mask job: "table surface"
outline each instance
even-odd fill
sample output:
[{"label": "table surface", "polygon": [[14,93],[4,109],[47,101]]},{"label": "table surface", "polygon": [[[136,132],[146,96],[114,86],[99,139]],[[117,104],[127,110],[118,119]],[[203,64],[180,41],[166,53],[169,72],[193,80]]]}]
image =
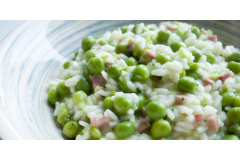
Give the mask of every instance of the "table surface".
[{"label": "table surface", "polygon": [[22,22],[24,21],[21,20],[0,20],[0,42],[6,37],[8,33],[9,33],[18,25]]}]

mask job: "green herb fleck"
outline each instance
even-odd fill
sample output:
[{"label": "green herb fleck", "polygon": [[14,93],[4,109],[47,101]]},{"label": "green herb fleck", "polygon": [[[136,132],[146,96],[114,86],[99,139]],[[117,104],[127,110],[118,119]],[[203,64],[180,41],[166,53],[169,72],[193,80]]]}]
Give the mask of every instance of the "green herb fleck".
[{"label": "green herb fleck", "polygon": [[174,109],[170,109],[173,111],[174,113]]},{"label": "green herb fleck", "polygon": [[203,107],[204,107],[208,104],[204,104]]},{"label": "green herb fleck", "polygon": [[181,99],[182,101],[186,99],[184,98],[183,96]]},{"label": "green herb fleck", "polygon": [[196,86],[200,85],[198,84],[197,82]]},{"label": "green herb fleck", "polygon": [[206,120],[203,120],[203,122],[206,122]]},{"label": "green herb fleck", "polygon": [[141,89],[140,91],[139,87],[135,90],[137,90],[137,93],[141,93]]},{"label": "green herb fleck", "polygon": [[153,64],[152,62],[152,66],[156,66]]}]

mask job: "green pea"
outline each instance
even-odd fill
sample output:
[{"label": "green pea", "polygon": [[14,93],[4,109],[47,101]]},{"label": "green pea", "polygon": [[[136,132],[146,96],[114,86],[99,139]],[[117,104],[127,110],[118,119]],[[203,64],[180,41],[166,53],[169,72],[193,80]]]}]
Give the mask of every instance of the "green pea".
[{"label": "green pea", "polygon": [[172,62],[173,61],[171,57],[167,54],[163,53],[161,53],[157,55],[155,59],[156,59],[157,62],[163,65],[164,64],[168,62]]},{"label": "green pea", "polygon": [[88,51],[90,48],[91,50],[91,48],[95,43],[96,45],[96,41],[95,38],[91,36],[86,36],[88,37],[83,38],[82,43],[82,48],[84,52]]},{"label": "green pea", "polygon": [[158,101],[152,101],[147,105],[146,110],[146,112],[149,118],[150,116],[150,118],[155,120],[163,118],[167,115],[166,111],[166,107],[165,106],[162,102]]},{"label": "green pea", "polygon": [[151,133],[153,137],[153,138],[158,139],[166,137],[171,133],[171,126],[169,122],[165,120],[161,119],[156,121],[152,124],[151,129]]},{"label": "green pea", "polygon": [[198,39],[200,37],[201,33],[199,28],[194,26],[194,27],[191,28],[191,32],[195,34],[197,37]]},{"label": "green pea", "polygon": [[115,127],[114,132],[117,138],[120,139],[124,139],[129,137],[133,135],[135,131],[135,128],[132,122],[126,121],[124,122],[123,122],[119,124]]},{"label": "green pea", "polygon": [[178,82],[178,89],[182,92],[187,93],[191,93],[195,90],[196,82],[194,78],[188,76],[184,76],[183,78],[182,76]]},{"label": "green pea", "polygon": [[202,55],[201,51],[197,49],[196,49],[192,51],[191,52],[194,57],[195,57],[194,62],[198,62]]},{"label": "green pea", "polygon": [[77,91],[81,90],[87,93],[88,93],[92,90],[91,85],[91,83],[89,79],[83,76],[81,76],[75,87],[76,92]]},{"label": "green pea", "polygon": [[141,64],[137,66],[136,67],[133,72],[134,81],[145,82],[149,79],[150,74],[148,69],[145,65]]},{"label": "green pea", "polygon": [[199,77],[198,74],[196,72],[192,71],[187,71],[186,73],[186,77],[187,76],[194,78],[196,81]]},{"label": "green pea", "polygon": [[65,81],[63,81],[59,83],[58,84],[56,88],[57,88],[57,91],[60,95],[65,96],[69,94],[70,94],[70,88],[66,86],[65,85]]},{"label": "green pea", "polygon": [[121,28],[122,34],[126,33],[128,29],[128,26],[122,26]]},{"label": "green pea", "polygon": [[233,104],[234,107],[240,107],[240,96],[236,96],[234,99]]},{"label": "green pea", "polygon": [[227,68],[228,68],[236,74],[240,73],[240,63],[234,62],[236,61],[232,61],[228,63]]},{"label": "green pea", "polygon": [[61,96],[58,94],[56,89],[55,88],[51,88],[49,91],[48,95],[48,99],[49,103],[52,103],[50,104],[55,105],[55,103],[60,101],[61,100]]},{"label": "green pea", "polygon": [[63,128],[63,134],[68,138],[75,138],[77,134],[81,127],[80,126],[78,122],[76,121],[70,121],[66,123]]},{"label": "green pea", "polygon": [[230,109],[229,109],[227,113],[228,120],[233,123],[240,123],[240,107],[235,107]]},{"label": "green pea", "polygon": [[90,58],[95,57],[96,54],[100,52],[99,51],[95,49],[90,49],[92,50],[88,50],[85,54],[84,56],[86,61],[87,62],[88,62]]},{"label": "green pea", "polygon": [[88,78],[91,73],[87,66],[86,67],[85,66],[83,70],[83,74],[86,78],[87,76]]},{"label": "green pea", "polygon": [[171,31],[167,30],[160,30],[158,33],[158,37],[157,38],[158,42],[162,43],[166,43],[168,40],[171,34]]},{"label": "green pea", "polygon": [[97,43],[102,46],[109,43],[110,42],[104,39],[101,40]]},{"label": "green pea", "polygon": [[233,135],[226,135],[228,136],[224,136],[221,140],[239,140],[239,138],[237,136]]},{"label": "green pea", "polygon": [[222,107],[231,106],[232,106],[234,101],[235,95],[233,92],[225,92],[221,94],[222,98]]},{"label": "green pea", "polygon": [[138,105],[137,103],[138,109],[137,108],[136,112],[140,112],[142,109],[146,104],[146,97],[145,99],[144,95],[140,94],[137,94],[137,95],[139,99]]},{"label": "green pea", "polygon": [[129,52],[128,51],[128,45],[125,43],[119,42],[121,43],[118,43],[115,49],[116,54],[120,54],[121,53],[129,57],[130,55],[131,57],[131,53]]},{"label": "green pea", "polygon": [[86,101],[87,97],[87,94],[83,91],[78,91],[73,94],[73,99],[74,103],[78,103]]},{"label": "green pea", "polygon": [[240,134],[240,127],[236,126],[229,126],[227,131],[228,131],[229,134],[235,135],[239,136]]},{"label": "green pea", "polygon": [[72,116],[70,115],[69,114],[69,110],[67,106],[63,106],[59,108],[57,113],[58,121],[63,127],[67,122],[72,120]]},{"label": "green pea", "polygon": [[132,80],[130,76],[126,75],[122,76],[121,76],[118,82],[118,84],[121,90],[125,93],[134,93],[134,91],[129,87],[127,83],[128,81],[132,82]]},{"label": "green pea", "polygon": [[183,69],[181,75],[180,73],[180,78],[186,76],[186,71],[184,70]]},{"label": "green pea", "polygon": [[125,61],[128,66],[137,66],[138,64],[137,60],[135,58],[131,57],[130,57],[125,60]]},{"label": "green pea", "polygon": [[115,79],[115,80],[119,78],[121,76],[122,72],[122,67],[121,66],[117,64],[114,64],[112,65],[108,68],[107,73],[109,77]]},{"label": "green pea", "polygon": [[117,45],[117,43],[110,43],[108,44],[114,47],[118,46]]},{"label": "green pea", "polygon": [[72,62],[70,61],[66,61],[63,65],[64,70],[65,69],[68,69],[70,66]]},{"label": "green pea", "polygon": [[190,71],[194,71],[198,70],[200,66],[198,65],[200,64],[194,63],[190,63],[189,66],[191,68],[187,69]]},{"label": "green pea", "polygon": [[189,30],[185,31],[182,35],[182,37],[184,40],[188,38],[190,33],[191,33],[191,30]]},{"label": "green pea", "polygon": [[102,58],[95,57],[91,58],[88,62],[88,67],[90,71],[93,75],[101,75],[101,73],[104,69],[105,71],[105,66],[104,62]]},{"label": "green pea", "polygon": [[112,110],[114,109],[114,102],[112,101],[110,96],[109,96],[105,98],[103,102],[103,104],[104,108]]},{"label": "green pea", "polygon": [[134,103],[133,102],[131,99],[124,95],[117,97],[114,101],[114,107],[118,112],[122,113],[126,113],[129,109],[133,108]]},{"label": "green pea", "polygon": [[[132,29],[132,32],[135,34],[137,34],[137,29],[139,26],[139,24],[135,25]],[[148,28],[144,26],[141,33],[140,34],[144,33],[145,32],[149,31],[149,29]]]},{"label": "green pea", "polygon": [[78,52],[77,50],[74,54],[75,59],[76,58],[78,54]]},{"label": "green pea", "polygon": [[101,133],[99,129],[94,127],[90,127],[90,132],[92,137],[96,139],[100,139],[102,135],[101,134]]},{"label": "green pea", "polygon": [[230,62],[231,61],[240,62],[240,52],[234,52],[226,59]]},{"label": "green pea", "polygon": [[204,55],[208,58],[207,59],[206,61],[212,64],[216,62],[216,58],[215,57],[212,53],[211,51],[208,51],[203,54]]},{"label": "green pea", "polygon": [[170,46],[173,52],[177,52],[181,47],[186,48],[187,48],[186,44],[184,42],[176,41],[172,43],[171,46]]}]

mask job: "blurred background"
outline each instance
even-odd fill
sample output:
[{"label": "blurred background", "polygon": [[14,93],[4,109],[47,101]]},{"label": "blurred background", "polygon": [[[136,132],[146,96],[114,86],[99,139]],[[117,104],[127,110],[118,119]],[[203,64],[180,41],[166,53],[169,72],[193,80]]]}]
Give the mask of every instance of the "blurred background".
[{"label": "blurred background", "polygon": [[21,20],[0,20],[0,43],[9,32],[10,34],[10,31],[16,27],[16,26],[22,22]]}]

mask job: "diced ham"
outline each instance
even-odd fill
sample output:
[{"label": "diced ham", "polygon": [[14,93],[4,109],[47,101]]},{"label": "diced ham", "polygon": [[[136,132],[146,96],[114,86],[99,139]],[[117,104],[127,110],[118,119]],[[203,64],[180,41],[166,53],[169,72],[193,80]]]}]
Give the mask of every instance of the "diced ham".
[{"label": "diced ham", "polygon": [[156,57],[156,54],[154,50],[146,49],[145,52],[145,54],[149,57],[153,59]]},{"label": "diced ham", "polygon": [[146,112],[146,108],[142,108],[142,116],[144,119],[147,115]]},{"label": "diced ham", "polygon": [[219,128],[220,127],[219,124],[217,116],[217,114],[213,114],[207,117],[207,122],[210,130],[215,131],[217,131]]},{"label": "diced ham", "polygon": [[214,82],[215,81],[210,78],[206,78],[208,79],[204,80],[204,85],[209,85],[213,86]]},{"label": "diced ham", "polygon": [[202,27],[201,32],[201,33],[208,36],[208,32],[204,29]]},{"label": "diced ham", "polygon": [[133,53],[133,49],[135,44],[131,39],[128,43],[128,51],[131,53]]},{"label": "diced ham", "polygon": [[176,95],[175,97],[175,101],[177,105],[181,105],[185,103],[186,103],[186,102],[188,98],[187,96],[183,95]]},{"label": "diced ham", "polygon": [[98,49],[102,46],[98,44],[94,44],[91,48],[92,49]]},{"label": "diced ham", "polygon": [[219,78],[223,83],[227,78],[231,77],[234,78],[234,73],[231,71],[228,72],[219,76]]},{"label": "diced ham", "polygon": [[201,124],[203,120],[203,116],[202,113],[197,113],[193,114],[195,118],[194,123],[193,121],[193,125],[196,127],[199,127]]},{"label": "diced ham", "polygon": [[141,120],[138,122],[138,128],[139,132],[140,132],[146,129],[147,128],[147,124],[145,119]]},{"label": "diced ham", "polygon": [[106,82],[102,75],[91,75],[89,76],[90,78],[92,83],[92,87],[94,90],[96,86],[100,86]]},{"label": "diced ham", "polygon": [[111,120],[112,119],[108,116],[105,115],[101,117],[94,117],[90,118],[90,120],[93,126],[99,128],[100,128],[108,124]]},{"label": "diced ham", "polygon": [[166,138],[161,138],[158,140],[166,140]]},{"label": "diced ham", "polygon": [[216,43],[217,41],[217,35],[211,35],[213,36],[209,35],[208,38],[208,40],[210,40]]},{"label": "diced ham", "polygon": [[178,28],[179,27],[175,24],[170,24],[166,26],[166,29],[172,31],[176,31]]},{"label": "diced ham", "polygon": [[115,63],[109,62],[108,62],[105,64],[106,68],[109,68],[110,66],[114,64]]}]

